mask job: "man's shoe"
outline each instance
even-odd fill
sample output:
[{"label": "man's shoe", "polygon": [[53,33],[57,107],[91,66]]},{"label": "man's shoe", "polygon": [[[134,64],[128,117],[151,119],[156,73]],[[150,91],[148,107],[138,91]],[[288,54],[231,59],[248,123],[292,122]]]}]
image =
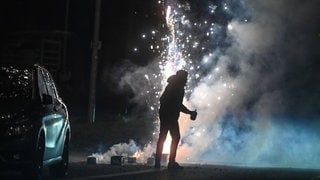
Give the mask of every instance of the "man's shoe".
[{"label": "man's shoe", "polygon": [[183,169],[185,168],[181,166],[176,162],[172,162],[174,163],[169,162],[168,167],[168,169],[172,170]]}]

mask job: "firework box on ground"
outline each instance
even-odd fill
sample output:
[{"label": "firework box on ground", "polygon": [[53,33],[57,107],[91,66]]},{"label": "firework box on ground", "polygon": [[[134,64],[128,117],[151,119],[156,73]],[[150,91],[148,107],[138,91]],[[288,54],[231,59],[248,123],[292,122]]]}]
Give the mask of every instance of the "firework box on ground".
[{"label": "firework box on ground", "polygon": [[110,165],[119,165],[119,166],[123,165],[124,161],[124,157],[122,156],[112,156],[111,159],[110,163],[112,164]]},{"label": "firework box on ground", "polygon": [[155,158],[153,157],[149,157],[147,160],[147,165],[150,166],[154,166],[155,164]]},{"label": "firework box on ground", "polygon": [[96,158],[97,157],[92,156],[88,156],[87,159],[87,164],[96,164],[97,163]]},{"label": "firework box on ground", "polygon": [[136,157],[128,157],[127,159],[127,163],[130,164],[136,163],[136,159],[137,161]]}]

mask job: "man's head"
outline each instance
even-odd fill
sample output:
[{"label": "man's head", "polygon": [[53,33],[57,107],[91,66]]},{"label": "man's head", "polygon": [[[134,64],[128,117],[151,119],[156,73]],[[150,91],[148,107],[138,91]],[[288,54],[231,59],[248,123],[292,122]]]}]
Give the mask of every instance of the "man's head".
[{"label": "man's head", "polygon": [[188,72],[184,70],[179,70],[176,72],[176,76],[179,80],[181,82],[184,84],[186,84],[188,75]]}]

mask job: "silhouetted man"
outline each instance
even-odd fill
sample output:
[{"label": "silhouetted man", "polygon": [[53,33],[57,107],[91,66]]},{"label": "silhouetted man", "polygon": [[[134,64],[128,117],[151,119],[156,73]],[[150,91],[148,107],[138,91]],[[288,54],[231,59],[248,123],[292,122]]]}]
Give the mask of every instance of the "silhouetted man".
[{"label": "silhouetted man", "polygon": [[159,138],[157,144],[156,156],[155,163],[155,168],[160,168],[160,165],[163,147],[168,131],[169,131],[172,138],[168,167],[168,169],[184,169],[175,161],[177,148],[180,138],[180,134],[178,121],[180,112],[184,113],[189,114],[195,118],[197,111],[191,111],[182,104],[184,95],[184,88],[186,84],[187,80],[188,73],[183,70],[178,70],[176,74],[169,77],[167,81],[168,83],[160,99],[160,107],[159,111],[160,121],[160,129]]}]

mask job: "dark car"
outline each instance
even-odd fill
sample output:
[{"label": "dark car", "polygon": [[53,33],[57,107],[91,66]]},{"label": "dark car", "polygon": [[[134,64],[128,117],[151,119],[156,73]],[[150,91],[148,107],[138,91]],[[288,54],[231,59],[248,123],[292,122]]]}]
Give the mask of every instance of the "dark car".
[{"label": "dark car", "polygon": [[11,168],[16,168],[29,175],[36,178],[41,177],[43,166],[49,166],[50,174],[57,177],[62,177],[66,175],[68,167],[69,155],[68,151],[70,136],[70,126],[68,112],[66,105],[59,96],[56,86],[48,70],[39,65],[23,66],[1,65],[0,70],[0,167],[4,169]]}]

